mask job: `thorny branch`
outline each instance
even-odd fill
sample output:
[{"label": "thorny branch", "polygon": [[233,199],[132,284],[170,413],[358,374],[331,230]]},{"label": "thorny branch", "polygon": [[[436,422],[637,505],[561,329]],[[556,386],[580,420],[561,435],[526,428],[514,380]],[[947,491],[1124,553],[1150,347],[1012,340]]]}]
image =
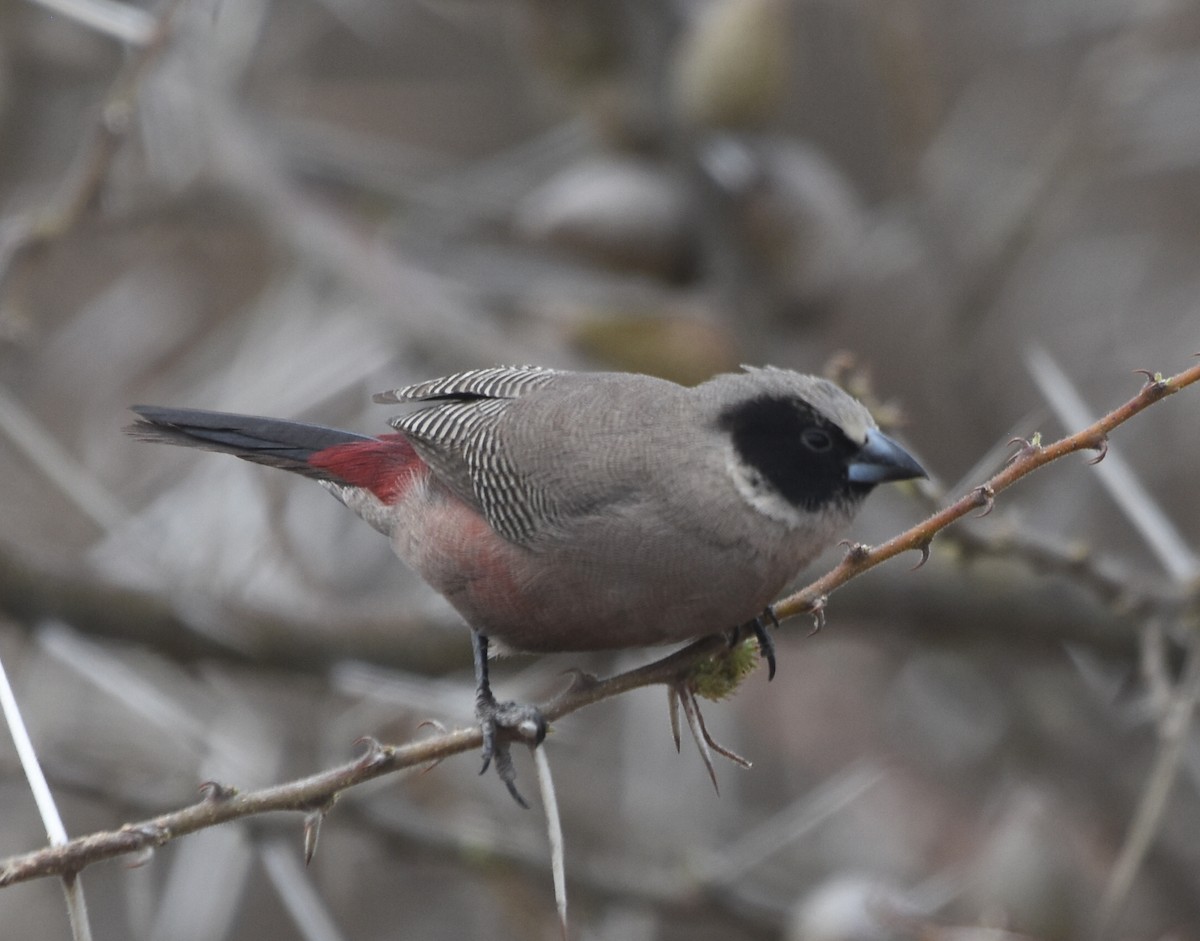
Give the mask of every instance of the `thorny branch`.
[{"label": "thorny branch", "polygon": [[[191,806],[109,832],[98,832],[63,844],[12,857],[0,864],[0,887],[41,877],[75,873],[98,861],[146,851],[182,836],[214,825],[271,811],[295,811],[309,816],[331,810],[342,790],[391,772],[422,765],[481,747],[481,733],[477,728],[440,733],[426,740],[393,747],[368,740],[365,754],[359,759],[304,779],[246,793],[211,782],[203,787],[203,798]],[[773,606],[778,618],[823,614],[830,594],[850,580],[904,551],[916,550],[926,554],[933,538],[950,524],[975,511],[988,512],[1001,492],[1037,469],[1076,451],[1091,450],[1103,453],[1109,433],[1151,405],[1200,380],[1200,364],[1169,378],[1151,376],[1135,397],[1082,430],[1043,447],[1036,439],[1023,443],[1002,471],[921,523],[877,547],[852,546],[842,561],[823,577]],[[696,664],[728,647],[727,637],[712,635],[643,667],[603,680],[579,676],[571,686],[542,709],[550,722],[591,704],[644,686],[685,684]],[[740,633],[749,637],[753,625],[746,625]]]},{"label": "thorny branch", "polygon": [[[1036,439],[1017,442],[1020,446],[1003,470],[921,523],[876,547],[854,546],[834,569],[818,580],[774,605],[776,616],[783,618],[808,613],[821,614],[829,594],[863,572],[903,552],[914,550],[926,557],[934,537],[952,523],[977,510],[980,516],[987,516],[994,506],[997,495],[1033,471],[1074,452],[1092,450],[1102,457],[1106,452],[1109,433],[1156,402],[1200,380],[1200,366],[1195,366],[1172,377],[1150,376],[1137,395],[1084,429],[1044,446]],[[1101,593],[1110,598],[1116,586],[1098,581],[1090,587],[1108,589]]]}]

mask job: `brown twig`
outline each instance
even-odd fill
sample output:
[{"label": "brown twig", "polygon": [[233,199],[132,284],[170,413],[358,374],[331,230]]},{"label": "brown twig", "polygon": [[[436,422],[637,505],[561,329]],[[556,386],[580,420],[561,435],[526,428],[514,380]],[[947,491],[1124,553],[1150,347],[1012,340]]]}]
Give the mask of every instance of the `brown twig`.
[{"label": "brown twig", "polygon": [[[74,873],[95,862],[147,850],[206,827],[271,811],[324,812],[333,806],[341,792],[354,785],[405,768],[420,766],[481,747],[481,732],[474,728],[441,733],[430,739],[399,746],[387,746],[371,741],[363,758],[306,778],[247,793],[213,785],[206,786],[206,796],[194,805],[112,831],[95,833],[70,842],[13,857],[0,864],[0,887],[41,877]],[[990,508],[997,495],[1033,471],[1068,454],[1083,450],[1101,450],[1110,432],[1156,402],[1200,380],[1200,364],[1169,378],[1152,377],[1132,399],[1081,431],[1046,446],[1025,441],[1004,470],[920,524],[876,547],[855,546],[831,572],[774,606],[779,618],[821,611],[829,595],[854,577],[907,550],[925,551],[937,533],[974,510]],[[698,662],[729,647],[727,636],[707,637],[652,663],[602,681],[579,681],[543,709],[546,719],[554,721],[588,705],[645,686],[684,682]]]}]

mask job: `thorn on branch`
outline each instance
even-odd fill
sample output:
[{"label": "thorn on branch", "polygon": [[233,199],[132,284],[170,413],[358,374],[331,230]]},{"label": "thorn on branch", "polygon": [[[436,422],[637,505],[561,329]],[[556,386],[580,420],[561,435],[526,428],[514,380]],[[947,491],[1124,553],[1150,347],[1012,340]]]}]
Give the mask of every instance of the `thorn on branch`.
[{"label": "thorn on branch", "polygon": [[855,564],[859,564],[867,560],[871,551],[871,547],[863,543],[853,541],[846,539],[839,541],[839,546],[845,546],[847,550],[844,561]]},{"label": "thorn on branch", "polygon": [[359,766],[365,768],[373,767],[384,762],[393,754],[394,750],[391,746],[385,746],[371,735],[364,735],[354,741],[354,746],[365,746],[365,752],[359,760]]},{"label": "thorn on branch", "polygon": [[719,797],[719,787],[712,759],[712,752],[719,754],[743,768],[748,769],[752,766],[748,760],[716,742],[706,728],[702,713],[694,693],[685,680],[668,686],[672,716],[672,728],[678,751],[679,745],[678,720],[677,708],[681,704],[690,729],[714,788]]},{"label": "thorn on branch", "polygon": [[[448,730],[444,723],[434,719],[427,719],[418,724],[418,730],[426,727],[434,729],[439,734],[447,734]],[[442,764],[443,758],[434,758],[424,765],[421,771],[422,776]]]},{"label": "thorn on branch", "polygon": [[677,753],[681,751],[681,738],[679,720],[679,692],[676,684],[669,684],[667,688],[668,695],[669,717],[672,736]]},{"label": "thorn on branch", "polygon": [[1019,460],[1039,452],[1042,448],[1040,432],[1035,432],[1030,439],[1015,437],[1011,439],[1006,443],[1009,445],[1019,445],[1018,450],[1005,461],[1007,466]]},{"label": "thorn on branch", "polygon": [[1168,382],[1160,372],[1154,372],[1144,369],[1135,369],[1134,373],[1146,376],[1146,381],[1141,390],[1142,394],[1148,394],[1156,396],[1160,396],[1166,393],[1168,389]]},{"label": "thorn on branch", "polygon": [[[172,835],[169,829],[159,824],[152,822],[138,824],[125,824],[118,830],[120,834],[132,836],[137,842],[143,844],[137,848],[140,849],[146,845],[151,847],[163,844],[169,840]],[[0,880],[0,885],[5,884]]]},{"label": "thorn on branch", "polygon": [[931,556],[931,539],[927,539],[913,548],[921,552],[921,558],[915,566],[909,571],[916,571],[924,566],[929,560]]},{"label": "thorn on branch", "polygon": [[237,795],[238,791],[236,787],[228,786],[212,780],[208,780],[202,783],[198,788],[205,802],[223,802],[231,799]]},{"label": "thorn on branch", "polygon": [[133,853],[124,863],[126,869],[134,869],[142,867],[151,861],[155,853],[155,847],[152,845],[147,845]]},{"label": "thorn on branch", "polygon": [[983,518],[991,514],[995,507],[995,493],[993,489],[990,485],[984,484],[974,490],[976,505],[984,508],[981,513],[976,514],[976,518]]},{"label": "thorn on branch", "polygon": [[812,614],[813,620],[813,627],[806,636],[811,637],[820,632],[824,627],[826,623],[826,611],[828,600],[828,595],[821,595],[810,603],[808,611]]},{"label": "thorn on branch", "polygon": [[563,671],[563,675],[569,677],[569,685],[557,699],[572,693],[581,692],[595,688],[601,681],[596,675],[575,667],[571,667]]},{"label": "thorn on branch", "polygon": [[1093,465],[1100,463],[1108,454],[1109,447],[1107,435],[1102,435],[1098,442],[1093,446],[1093,450],[1097,450],[1098,454],[1086,463]]},{"label": "thorn on branch", "polygon": [[304,840],[304,858],[306,867],[310,864],[316,852],[320,830],[326,811],[322,809],[317,809],[305,815],[303,824]]}]

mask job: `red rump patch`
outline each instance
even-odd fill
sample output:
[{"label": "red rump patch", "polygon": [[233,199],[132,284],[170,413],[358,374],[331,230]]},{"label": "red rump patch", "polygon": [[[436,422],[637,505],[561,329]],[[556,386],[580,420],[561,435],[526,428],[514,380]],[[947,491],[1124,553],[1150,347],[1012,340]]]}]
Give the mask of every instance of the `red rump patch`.
[{"label": "red rump patch", "polygon": [[338,482],[367,489],[386,504],[393,504],[417,477],[428,472],[428,467],[416,453],[410,442],[402,434],[385,434],[376,439],[336,445],[314,453],[307,459],[310,465],[327,473]]}]

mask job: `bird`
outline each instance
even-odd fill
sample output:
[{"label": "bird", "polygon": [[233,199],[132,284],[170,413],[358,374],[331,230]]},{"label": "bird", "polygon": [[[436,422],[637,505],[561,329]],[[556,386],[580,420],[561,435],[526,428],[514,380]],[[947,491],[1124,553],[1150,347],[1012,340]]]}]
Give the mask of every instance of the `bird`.
[{"label": "bird", "polygon": [[880,430],[866,407],[828,379],[770,366],[746,366],[690,387],[638,373],[569,371],[537,366],[496,366],[465,371],[376,394],[375,402],[408,406],[385,433],[373,436],[289,420],[186,408],[132,405],[138,419],[125,430],[141,440],[222,452],[313,479],[390,540],[394,553],[451,603],[471,629],[476,685],[476,715],[483,732],[483,773],[492,761],[512,796],[523,805],[505,742],[514,734],[540,745],[547,724],[535,706],[496,700],[488,676],[489,653],[515,651],[536,653],[641,648],[691,640],[753,623],[774,674],[774,656],[763,627],[772,601],[844,531],[869,493],[879,484],[928,476],[912,454]]}]

